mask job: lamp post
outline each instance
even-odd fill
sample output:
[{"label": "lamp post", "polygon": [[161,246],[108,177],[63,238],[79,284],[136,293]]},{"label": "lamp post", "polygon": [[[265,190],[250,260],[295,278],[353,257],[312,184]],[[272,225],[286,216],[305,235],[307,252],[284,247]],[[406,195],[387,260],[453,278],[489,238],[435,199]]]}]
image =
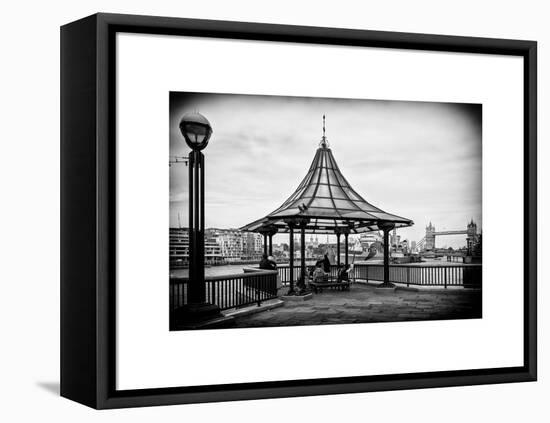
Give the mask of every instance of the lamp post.
[{"label": "lamp post", "polygon": [[201,151],[207,146],[212,133],[212,128],[208,120],[199,113],[187,113],[180,119],[179,128],[187,144],[192,149],[188,156],[189,172],[189,278],[186,304],[176,311],[176,323],[181,326],[197,326],[220,315],[219,307],[206,302],[206,287],[204,269],[204,201],[205,169],[204,156]]}]

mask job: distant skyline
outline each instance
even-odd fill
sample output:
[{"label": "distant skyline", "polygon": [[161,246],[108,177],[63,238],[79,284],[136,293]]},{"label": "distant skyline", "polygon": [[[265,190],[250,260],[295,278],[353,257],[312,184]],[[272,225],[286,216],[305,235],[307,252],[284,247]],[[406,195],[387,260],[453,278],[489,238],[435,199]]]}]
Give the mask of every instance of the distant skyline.
[{"label": "distant skyline", "polygon": [[[198,111],[208,118],[213,128],[213,136],[204,152],[206,159],[206,227],[237,228],[265,216],[283,203],[293,192],[306,174],[322,136],[322,115],[326,114],[326,136],[340,169],[353,188],[370,203],[390,213],[409,218],[415,222],[414,226],[397,230],[402,239],[418,241],[425,235],[425,227],[431,222],[439,230],[463,230],[472,218],[482,228],[481,182],[482,142],[482,106],[477,104],[312,98],[198,93],[170,93],[170,155],[185,156],[190,152],[178,129],[179,118],[187,111]],[[188,226],[188,168],[181,163],[170,166],[170,226],[177,227],[180,213],[182,226]],[[437,239],[436,245],[458,247],[465,245],[465,236],[446,236]],[[274,243],[288,242],[288,235],[275,235]],[[319,235],[319,240],[326,241],[326,235]]]}]

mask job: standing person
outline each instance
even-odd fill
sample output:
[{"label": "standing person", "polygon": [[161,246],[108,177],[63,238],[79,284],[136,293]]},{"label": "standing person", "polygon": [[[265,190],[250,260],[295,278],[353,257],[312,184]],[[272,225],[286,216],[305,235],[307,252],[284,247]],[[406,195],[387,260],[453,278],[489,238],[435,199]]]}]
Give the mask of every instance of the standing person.
[{"label": "standing person", "polygon": [[337,282],[348,282],[349,280],[349,272],[350,266],[348,265],[344,265],[340,264],[338,269]]},{"label": "standing person", "polygon": [[328,254],[325,253],[323,260],[323,269],[325,273],[330,273],[331,268],[331,264],[329,258],[328,259]]},{"label": "standing person", "polygon": [[323,258],[318,258],[315,263],[314,267],[322,267],[323,265]]},{"label": "standing person", "polygon": [[329,247],[327,251],[328,256],[330,263],[337,263],[336,256],[332,247]]}]

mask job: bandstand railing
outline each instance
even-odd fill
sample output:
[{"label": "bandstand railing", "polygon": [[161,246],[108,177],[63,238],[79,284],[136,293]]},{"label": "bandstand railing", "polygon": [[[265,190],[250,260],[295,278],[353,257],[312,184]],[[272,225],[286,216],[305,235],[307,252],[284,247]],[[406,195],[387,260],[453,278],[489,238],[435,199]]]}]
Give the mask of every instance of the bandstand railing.
[{"label": "bandstand railing", "polygon": [[[389,274],[390,282],[401,284],[408,286],[412,285],[421,286],[441,286],[445,288],[455,286],[467,288],[480,288],[482,284],[482,264],[458,265],[439,265],[435,266],[425,265],[405,265],[390,265]],[[383,281],[383,264],[356,264],[354,267],[354,277],[356,281]]]},{"label": "bandstand railing", "polygon": [[[262,302],[270,299],[277,298],[277,271],[258,270],[249,272],[230,275],[205,277],[206,287],[206,300],[208,303],[218,305],[221,310],[243,307],[249,305],[256,304],[260,306]],[[171,277],[170,282],[169,293],[170,309],[173,310],[183,305],[187,304],[187,293],[189,281],[188,277]]]},{"label": "bandstand railing", "polygon": [[[389,276],[391,282],[408,286],[432,286],[451,287],[455,286],[469,288],[480,288],[482,281],[482,264],[456,265],[451,264],[445,265],[413,265],[405,264],[397,265],[390,265],[390,271]],[[354,264],[352,272],[350,276],[353,281],[366,282],[370,281],[377,282],[383,282],[383,264]],[[288,285],[290,279],[289,264],[278,265],[277,269],[282,285]],[[336,279],[338,270],[336,265],[331,265],[330,276],[332,279]],[[299,280],[301,270],[298,264],[294,269],[294,280]]]}]

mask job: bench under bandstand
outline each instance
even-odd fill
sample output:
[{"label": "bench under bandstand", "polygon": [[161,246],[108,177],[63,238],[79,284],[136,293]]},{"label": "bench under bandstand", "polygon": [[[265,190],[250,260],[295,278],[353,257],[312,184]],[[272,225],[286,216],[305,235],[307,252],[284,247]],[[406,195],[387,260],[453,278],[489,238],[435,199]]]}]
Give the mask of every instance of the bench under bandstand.
[{"label": "bench under bandstand", "polygon": [[337,261],[340,262],[340,239],[343,234],[345,245],[345,264],[348,265],[348,235],[374,231],[383,231],[384,253],[384,281],[381,287],[393,287],[389,280],[389,232],[395,228],[414,225],[412,220],[388,213],[369,203],[353,189],[341,172],[335,160],[325,135],[325,116],[323,116],[323,135],[310,167],[305,177],[291,196],[278,208],[264,217],[244,226],[240,230],[261,233],[264,237],[264,253],[272,255],[272,236],[277,233],[289,233],[290,267],[290,281],[289,294],[296,293],[294,285],[294,233],[299,230],[301,237],[301,266],[300,279],[306,275],[305,252],[305,234],[335,234],[337,238]]}]

